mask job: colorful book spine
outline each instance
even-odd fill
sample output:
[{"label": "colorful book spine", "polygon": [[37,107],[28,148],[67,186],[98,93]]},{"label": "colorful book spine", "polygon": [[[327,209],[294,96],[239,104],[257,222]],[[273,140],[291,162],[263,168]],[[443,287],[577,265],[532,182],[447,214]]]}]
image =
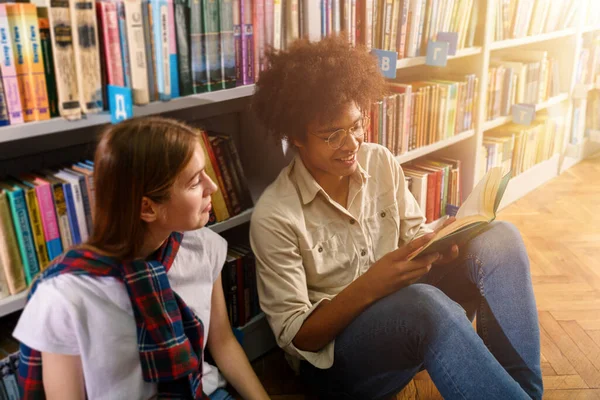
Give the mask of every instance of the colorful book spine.
[{"label": "colorful book spine", "polygon": [[8,112],[9,120],[11,125],[19,124],[24,122],[22,110],[22,106],[21,97],[14,56],[12,47],[13,43],[11,30],[8,21],[5,4],[0,4],[0,47],[3,55],[1,67],[2,73],[2,81]]},{"label": "colorful book spine", "polygon": [[243,86],[243,67],[244,63],[243,61],[242,38],[242,25],[240,5],[240,0],[233,0],[232,4],[233,6],[233,17],[234,39],[235,62],[236,78],[236,86]]},{"label": "colorful book spine", "polygon": [[203,7],[204,5],[203,14],[204,19],[203,22],[204,34],[206,70],[207,73],[206,80],[203,84],[203,91],[214,91],[220,89],[222,85],[221,60],[220,41],[220,27],[219,4],[218,0],[203,0]]},{"label": "colorful book spine", "polygon": [[264,0],[253,0],[253,18],[254,34],[255,38],[253,51],[255,55],[254,60],[254,66],[255,78],[258,79],[260,72],[263,68],[264,61],[265,45],[266,37],[265,39],[266,31],[265,26],[266,22],[265,17],[265,4]]},{"label": "colorful book spine", "polygon": [[23,106],[25,121],[36,121],[50,118],[43,65],[43,61],[41,53],[37,20],[37,13],[35,5],[26,3],[7,4],[6,9],[10,28],[13,34],[13,52],[20,89],[20,93]]},{"label": "colorful book spine", "polygon": [[[57,222],[60,234],[61,244],[64,251],[68,250],[73,244],[72,235],[69,223],[69,219],[67,207],[66,197],[62,183],[52,178],[51,182]],[[47,179],[51,179],[48,176]]]},{"label": "colorful book spine", "polygon": [[74,51],[73,42],[71,12],[67,0],[50,0],[50,6],[48,12],[48,16],[50,28],[50,33],[53,57],[56,65],[61,67],[54,70],[58,100],[58,110],[60,115],[67,120],[75,120],[81,118],[81,110]]},{"label": "colorful book spine", "polygon": [[190,7],[188,5],[186,0],[175,0],[174,3],[175,19],[175,23],[177,43],[177,60],[179,72],[179,94],[182,96],[193,94],[193,84],[191,72],[190,56]]},{"label": "colorful book spine", "polygon": [[82,109],[86,114],[99,112],[103,110],[102,80],[101,69],[99,42],[97,26],[95,5],[94,1],[84,0],[70,0],[70,12],[73,30],[72,28],[79,96]]},{"label": "colorful book spine", "polygon": [[148,76],[149,72],[147,63],[146,46],[144,27],[144,19],[142,11],[142,0],[124,0],[125,16],[127,25],[126,30],[131,72],[131,81],[134,103],[138,105],[148,104],[150,100],[149,81]]},{"label": "colorful book spine", "polygon": [[123,71],[124,83],[125,87],[132,88],[131,65],[129,45],[127,37],[127,25],[125,9],[125,5],[123,1],[116,1],[117,10],[117,14],[119,27],[119,34],[121,55]]},{"label": "colorful book spine", "polygon": [[27,285],[29,285],[34,277],[40,272],[40,269],[36,254],[35,246],[31,229],[25,200],[24,191],[20,188],[12,186],[7,192],[9,202],[11,210],[13,222],[19,247],[19,251],[23,262]]},{"label": "colorful book spine", "polygon": [[[254,39],[252,19],[252,0],[240,0],[241,17],[242,25],[242,53],[244,65],[243,68],[243,84],[245,85],[254,83]],[[296,2],[296,17],[297,15],[297,0]]]},{"label": "colorful book spine", "polygon": [[[0,189],[0,265],[3,267],[9,294],[13,295],[22,291],[27,287],[23,265],[18,246],[16,234],[11,217],[8,196],[6,191]],[[3,273],[0,266],[0,276]]]},{"label": "colorful book spine", "polygon": [[220,10],[220,29],[221,51],[221,62],[222,88],[225,89],[235,87],[237,78],[236,75],[236,57],[234,31],[234,19],[233,0],[219,0]]},{"label": "colorful book spine", "polygon": [[44,233],[49,260],[52,260],[60,255],[63,251],[53,197],[51,185],[47,181],[37,178],[34,182],[36,186],[35,190],[37,195]]},{"label": "colorful book spine", "polygon": [[38,7],[37,11],[39,31],[39,35],[41,46],[41,53],[43,58],[43,62],[49,109],[51,118],[59,116],[58,105],[58,97],[55,77],[56,73],[54,65],[48,11],[48,7]]},{"label": "colorful book spine", "polygon": [[171,86],[170,63],[169,57],[170,51],[168,33],[168,4],[166,0],[150,0],[151,7],[152,19],[153,23],[152,30],[154,46],[156,76],[159,98],[160,100],[165,101],[171,99]]},{"label": "colorful book spine", "polygon": [[79,222],[77,216],[77,208],[76,204],[75,195],[71,183],[63,179],[62,185],[67,211],[69,226],[71,234],[71,240],[74,245],[80,244],[82,241],[81,232],[79,226]]},{"label": "colorful book spine", "polygon": [[106,64],[107,84],[122,87],[124,86],[123,64],[122,62],[120,41],[119,26],[116,3],[110,2],[103,2],[101,1],[96,3],[96,9],[101,28],[103,52]]},{"label": "colorful book spine", "polygon": [[190,40],[191,66],[193,90],[194,93],[201,93],[206,90],[205,82],[207,81],[206,58],[204,50],[204,15],[203,17],[204,8],[201,0],[190,0]]},{"label": "colorful book spine", "polygon": [[168,36],[168,56],[170,80],[170,98],[176,98],[180,96],[179,85],[179,72],[177,50],[177,45],[175,25],[175,17],[173,0],[167,0],[167,11],[168,15],[166,28]]},{"label": "colorful book spine", "polygon": [[153,19],[151,9],[151,5],[149,0],[142,0],[141,8],[142,7],[143,24],[145,43],[145,48],[148,84],[149,96],[150,101],[158,100],[158,94],[155,61],[155,53],[153,35]]},{"label": "colorful book spine", "polygon": [[24,193],[32,230],[36,253],[38,258],[39,264],[42,271],[48,266],[49,261],[42,221],[41,214],[35,188],[28,183],[23,184]]}]

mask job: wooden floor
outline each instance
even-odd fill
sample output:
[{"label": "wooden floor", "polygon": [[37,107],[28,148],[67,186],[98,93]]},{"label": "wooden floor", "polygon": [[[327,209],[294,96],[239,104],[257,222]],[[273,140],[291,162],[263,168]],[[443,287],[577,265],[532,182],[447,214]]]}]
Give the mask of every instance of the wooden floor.
[{"label": "wooden floor", "polygon": [[[545,388],[545,399],[600,399],[600,158],[596,157],[582,162],[502,211],[498,219],[512,222],[520,228],[529,253],[534,287],[540,320],[543,376]],[[303,387],[288,367],[280,350],[275,350],[253,364],[271,397],[277,400],[307,400],[313,398],[306,395]],[[419,375],[398,395],[396,399],[437,399],[442,398],[425,372]]]}]

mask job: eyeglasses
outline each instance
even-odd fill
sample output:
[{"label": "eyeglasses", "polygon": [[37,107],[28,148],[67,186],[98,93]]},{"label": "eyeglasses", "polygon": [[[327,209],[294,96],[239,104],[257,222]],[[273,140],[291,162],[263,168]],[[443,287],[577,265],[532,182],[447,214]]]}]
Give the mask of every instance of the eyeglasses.
[{"label": "eyeglasses", "polygon": [[370,120],[368,116],[362,116],[352,127],[345,129],[339,129],[334,131],[326,138],[321,137],[313,133],[314,135],[328,143],[329,147],[334,150],[338,149],[344,145],[347,139],[348,135],[352,135],[356,139],[363,139],[366,131],[369,125]]}]

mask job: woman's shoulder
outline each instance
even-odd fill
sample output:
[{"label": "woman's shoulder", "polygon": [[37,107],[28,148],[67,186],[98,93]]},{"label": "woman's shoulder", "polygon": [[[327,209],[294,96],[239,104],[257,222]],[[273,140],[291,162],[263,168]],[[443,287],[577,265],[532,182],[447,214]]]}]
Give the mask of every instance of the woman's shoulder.
[{"label": "woman's shoulder", "polygon": [[209,272],[211,281],[214,282],[224,264],[227,253],[227,241],[217,233],[206,227],[197,230],[185,232],[183,238],[181,245],[173,265],[169,271],[169,278],[172,279],[189,277],[192,272],[197,278],[201,278],[205,272]]}]

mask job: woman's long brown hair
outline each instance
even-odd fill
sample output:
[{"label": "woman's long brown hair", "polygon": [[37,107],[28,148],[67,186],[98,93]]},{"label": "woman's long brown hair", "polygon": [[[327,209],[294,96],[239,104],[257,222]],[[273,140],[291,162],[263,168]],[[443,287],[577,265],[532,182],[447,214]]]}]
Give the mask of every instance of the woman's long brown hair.
[{"label": "woman's long brown hair", "polygon": [[86,244],[110,256],[125,260],[134,258],[142,247],[147,229],[147,225],[141,218],[141,205],[144,196],[158,203],[162,203],[169,199],[171,188],[179,174],[190,160],[199,141],[199,136],[195,129],[174,120],[157,117],[128,120],[109,127],[103,132],[95,153],[94,164],[94,187],[93,230]]}]

